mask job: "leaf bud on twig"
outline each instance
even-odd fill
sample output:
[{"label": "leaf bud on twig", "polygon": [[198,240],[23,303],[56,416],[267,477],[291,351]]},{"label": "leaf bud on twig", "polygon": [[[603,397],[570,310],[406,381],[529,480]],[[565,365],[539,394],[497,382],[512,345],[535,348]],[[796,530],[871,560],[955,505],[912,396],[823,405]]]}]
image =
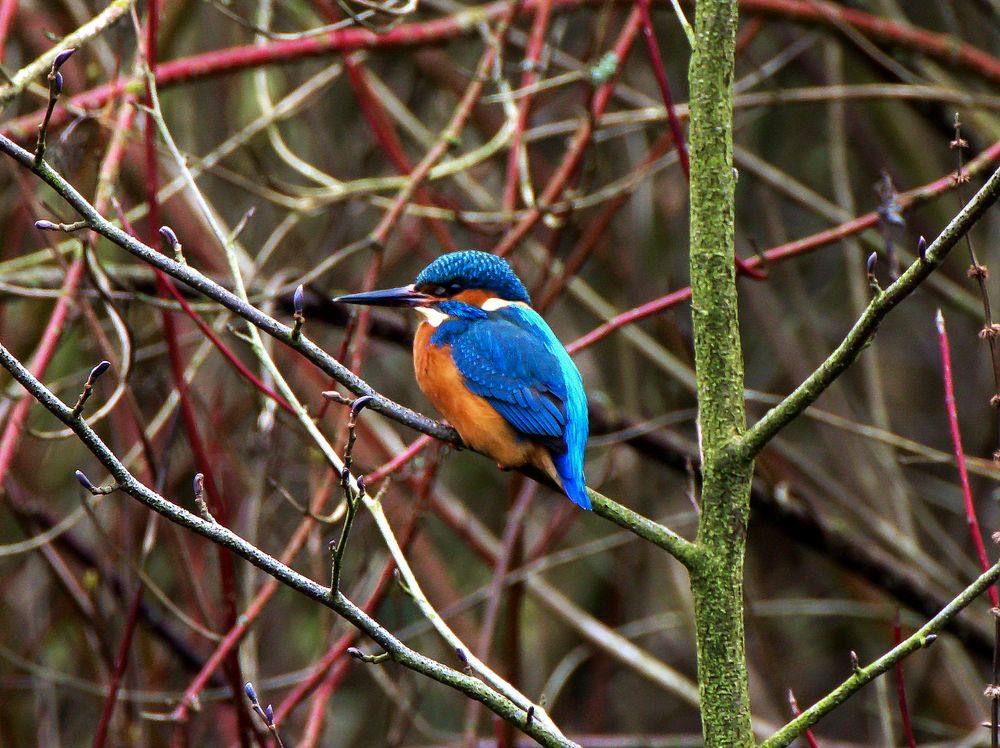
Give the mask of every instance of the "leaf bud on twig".
[{"label": "leaf bud on twig", "polygon": [[83,488],[93,494],[96,494],[97,488],[81,470],[76,470],[74,474],[76,478]]},{"label": "leaf bud on twig", "polygon": [[71,47],[57,54],[53,61],[52,66],[52,71],[58,71],[61,66],[75,53],[76,49]]}]

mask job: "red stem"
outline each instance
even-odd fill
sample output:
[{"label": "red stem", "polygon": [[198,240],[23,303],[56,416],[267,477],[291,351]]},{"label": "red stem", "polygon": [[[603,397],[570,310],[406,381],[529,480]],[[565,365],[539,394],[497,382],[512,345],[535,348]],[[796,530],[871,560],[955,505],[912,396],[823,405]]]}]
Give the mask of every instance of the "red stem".
[{"label": "red stem", "polygon": [[829,2],[817,0],[741,0],[740,7],[747,12],[774,15],[787,19],[850,26],[880,42],[918,49],[925,54],[950,64],[956,64],[973,70],[994,81],[1000,80],[1000,59],[993,56],[948,34],[941,34]]},{"label": "red stem", "polygon": [[92,744],[93,748],[101,748],[106,744],[108,730],[128,660],[144,590],[141,582],[133,594],[126,618],[125,626],[116,656],[114,668],[108,688],[108,695],[104,703]]},{"label": "red stem", "polygon": [[[526,127],[533,94],[527,91],[518,102],[517,119],[511,137],[506,176],[506,182],[502,203],[504,210],[512,211],[516,208],[519,182],[518,173],[523,134]],[[525,51],[524,60],[525,68],[520,80],[519,89],[528,89],[536,80],[550,15],[551,0],[540,0],[532,25]]]},{"label": "red stem", "polygon": [[[793,717],[797,717],[801,714],[799,707],[791,688],[788,692],[788,697],[791,713]],[[803,735],[807,743],[810,748],[819,748],[819,745],[815,737],[810,729],[806,729]]]},{"label": "red stem", "polygon": [[764,25],[762,19],[758,17],[754,17],[749,20],[738,32],[735,42],[735,50],[738,58],[755,38]]},{"label": "red stem", "polygon": [[[344,659],[346,650],[357,641],[360,632],[353,630],[341,636],[319,662],[310,675],[290,692],[275,711],[275,722],[280,723],[314,688],[313,700],[299,744],[303,748],[311,748],[317,744],[323,732],[322,727],[326,717],[326,705],[347,674],[352,660]],[[373,614],[391,588],[396,566],[393,558],[388,558],[372,592],[361,607],[366,613]],[[407,547],[413,535],[416,513],[413,512],[402,537],[403,547]]]},{"label": "red stem", "polygon": [[[954,452],[961,485],[967,522],[980,566],[984,572],[991,567],[986,550],[974,503],[962,442],[954,393],[953,378],[949,341],[943,316],[939,309],[936,320],[943,371],[943,378],[945,393],[945,402]],[[1000,604],[996,587],[991,585],[989,592],[991,603],[994,608]]]},{"label": "red stem", "polygon": [[[221,524],[228,525],[228,511],[214,476],[214,462],[210,457],[200,433],[194,408],[184,376],[186,367],[181,350],[175,320],[171,311],[163,309],[161,316],[171,371],[178,391],[180,407],[188,442],[199,472],[204,475],[204,484],[210,510]],[[159,226],[158,181],[158,167],[156,149],[156,128],[153,118],[147,114],[144,124],[144,151],[147,200],[149,206],[148,221],[149,243],[155,246]],[[225,548],[218,547],[216,551],[223,594],[224,615],[227,627],[232,627],[237,619],[237,607],[235,573],[232,556]],[[242,679],[238,660],[232,655],[227,662],[225,670],[232,690],[232,703],[237,716],[240,741],[243,748],[249,748],[252,729],[241,699]],[[157,38],[159,15],[159,0],[150,0],[147,15],[145,42],[145,57],[154,81],[158,72]],[[162,297],[168,295],[167,286],[169,282],[162,272],[156,274],[157,294]],[[153,105],[151,85],[147,79],[145,94],[146,105],[151,109]]]},{"label": "red stem", "polygon": [[[745,261],[747,268],[757,268],[816,250],[877,225],[880,219],[877,211],[872,211],[833,228],[775,247]],[[592,345],[620,328],[668,309],[689,299],[691,295],[691,287],[684,287],[618,315],[566,346],[571,354]],[[900,207],[905,211],[916,205],[955,187],[953,172],[932,182],[899,195]],[[1000,140],[967,164],[966,172],[978,171],[1000,158]]]},{"label": "red stem", "polygon": [[366,482],[370,485],[394,473],[409,462],[421,452],[429,445],[434,443],[434,438],[428,435],[424,435],[414,440],[404,451],[399,453],[386,463],[373,472],[365,476]]},{"label": "red stem", "polygon": [[[558,199],[580,165],[594,130],[595,122],[604,112],[609,102],[617,78],[617,74],[595,88],[587,114],[582,120],[564,157],[536,202],[494,248],[494,253],[501,256],[508,254],[527,234],[543,216],[545,210]],[[625,23],[614,46],[619,71],[624,65],[641,24],[641,14],[634,7]]]},{"label": "red stem", "polygon": [[[268,64],[289,62],[303,58],[356,50],[431,44],[473,32],[475,26],[464,16],[453,15],[426,21],[404,24],[380,35],[364,29],[350,28],[309,39],[274,41],[265,44],[220,49],[170,61],[157,66],[157,84],[161,87]],[[1000,59],[947,34],[939,34],[863,12],[816,0],[741,0],[740,7],[746,13],[759,13],[811,23],[847,24],[877,41],[913,49],[949,64],[968,68],[993,81],[1000,81]],[[121,78],[70,98],[68,104],[85,109],[98,109],[135,79]],[[43,109],[6,123],[0,130],[9,137],[33,138],[44,113]],[[518,12],[535,13],[542,2],[551,2],[553,9],[574,8],[596,0],[523,0]],[[501,17],[509,8],[507,0],[499,0],[482,7],[481,20],[491,21]],[[66,107],[58,106],[53,115],[52,128],[67,121],[69,117]]]},{"label": "red stem", "polygon": [[[916,743],[913,732],[907,702],[902,658],[895,663],[895,670],[897,690],[897,696],[904,735],[907,741],[908,748],[916,748]],[[894,647],[902,643],[902,634],[899,610],[897,607],[893,623],[893,637]]]},{"label": "red stem", "polygon": [[487,46],[480,58],[473,76],[442,134],[409,175],[410,179],[405,187],[400,190],[396,198],[371,234],[374,241],[384,246],[389,234],[414,193],[420,188],[433,166],[438,163],[461,133],[479,98],[508,27],[521,6],[521,0],[514,0],[505,6],[505,11],[498,21],[495,42]]},{"label": "red stem", "polygon": [[[377,140],[400,174],[407,175],[411,173],[413,166],[406,154],[401,140],[392,121],[368,82],[366,68],[352,55],[346,55],[344,61],[349,81],[364,117]],[[455,251],[457,247],[444,222],[435,218],[425,218],[424,221],[444,248],[448,251]],[[443,201],[435,200],[428,189],[422,187],[415,193],[419,201],[429,204],[441,205]],[[320,3],[321,8],[331,21],[340,20],[340,16],[324,3]]]},{"label": "red stem", "polygon": [[[67,271],[61,292],[28,367],[37,378],[42,379],[53,356],[75,299],[76,292],[84,274],[84,264],[81,258],[72,262]],[[17,448],[31,403],[31,398],[25,396],[13,407],[0,440],[0,485],[4,481]],[[100,179],[111,181],[124,155],[124,139],[116,138],[112,142],[100,168]],[[131,108],[126,104],[120,112],[116,124],[120,126],[131,122]],[[103,200],[96,204],[99,211],[107,207]]]},{"label": "red stem", "polygon": [[0,3],[0,60],[2,60],[4,51],[5,43],[14,19],[18,5],[18,0],[3,0]]},{"label": "red stem", "polygon": [[[75,301],[75,294],[83,275],[85,266],[82,258],[74,261],[68,269],[61,293],[29,367],[38,378],[42,377],[56,349],[69,312]],[[94,746],[103,745],[127,659],[135,623],[135,614],[142,591],[141,585],[131,604],[113,674],[95,734]],[[18,402],[11,414],[0,442],[0,483],[2,483],[16,450],[30,404],[30,399],[26,398]],[[99,183],[112,183],[125,152],[126,141],[123,135],[112,138],[99,169]],[[123,133],[130,129],[134,116],[134,109],[126,102],[120,107],[116,120],[116,133]],[[97,210],[106,210],[106,197],[102,194],[96,204]]]},{"label": "red stem", "polygon": [[663,62],[654,33],[650,12],[650,0],[637,0],[637,6],[641,15],[644,38],[651,61],[652,66],[666,111],[671,132],[677,151],[681,166],[686,178],[690,181],[690,167],[688,153],[679,119],[675,111],[671,93]]},{"label": "red stem", "polygon": [[[190,709],[197,703],[200,694],[216,671],[233,652],[262,612],[273,595],[280,588],[277,580],[268,578],[261,586],[256,595],[235,624],[226,633],[202,668],[185,690],[176,709],[171,715],[171,719],[182,721],[186,720]],[[310,515],[301,521],[289,540],[278,560],[287,565],[292,563],[307,540],[309,534],[316,522]],[[310,510],[314,515],[323,511],[333,482],[328,480],[310,504]]]},{"label": "red stem", "polygon": [[[326,713],[325,705],[342,681],[351,661],[342,661],[346,651],[358,638],[360,632],[353,630],[340,637],[314,668],[312,673],[292,690],[275,710],[275,722],[280,724],[319,684],[300,744],[304,748],[315,744],[317,737],[322,733],[321,726]],[[391,588],[396,569],[395,561],[390,557],[386,561],[373,589],[361,607],[369,616],[373,614]],[[405,552],[414,538],[420,512],[413,510],[400,534],[400,543]]]},{"label": "red stem", "polygon": [[239,359],[218,336],[190,304],[166,274],[161,271],[157,270],[157,274],[162,276],[163,283],[162,288],[166,291],[176,300],[183,310],[233,367],[260,392],[272,400],[280,407],[287,412],[294,415],[294,410],[287,400],[264,383],[250,370]]},{"label": "red stem", "polygon": [[[688,152],[680,120],[676,112],[663,61],[655,37],[649,8],[650,0],[638,0],[637,4],[642,20],[643,34],[650,57],[654,73],[664,104],[672,137],[676,147],[680,164],[687,180],[690,181],[690,166]],[[766,273],[752,268],[737,256],[734,260],[738,272],[757,280],[766,280]]]},{"label": "red stem", "polygon": [[343,636],[335,647],[343,645],[333,668],[329,670],[320,686],[316,689],[306,722],[299,741],[299,748],[315,748],[319,743],[322,737],[324,724],[326,720],[326,708],[329,700],[346,677],[349,672],[351,663],[349,659],[343,659],[343,653],[354,641],[357,637],[356,633],[352,632]]},{"label": "red stem", "polygon": [[[84,264],[82,259],[78,258],[68,268],[59,297],[28,367],[36,378],[42,379],[51,361],[70,312],[74,304],[76,292],[84,273]],[[17,448],[28,412],[34,399],[25,394],[12,409],[0,440],[0,485],[4,482]]]}]

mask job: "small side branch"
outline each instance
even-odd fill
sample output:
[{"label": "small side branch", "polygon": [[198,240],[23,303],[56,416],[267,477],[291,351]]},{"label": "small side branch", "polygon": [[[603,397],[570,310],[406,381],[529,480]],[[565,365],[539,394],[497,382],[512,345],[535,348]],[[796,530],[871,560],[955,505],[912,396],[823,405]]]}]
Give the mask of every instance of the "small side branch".
[{"label": "small side branch", "polygon": [[739,442],[739,450],[744,459],[751,458],[760,452],[772,438],[811,404],[852,364],[871,339],[881,321],[904,299],[912,293],[943,261],[949,252],[971,228],[1000,197],[1000,169],[997,169],[972,199],[952,220],[941,233],[927,248],[923,259],[918,259],[891,285],[875,297],[838,347],[804,382],[748,430]]},{"label": "small side branch", "polygon": [[701,547],[677,534],[668,528],[614,501],[592,489],[588,488],[588,494],[591,500],[593,512],[661,548],[669,553],[687,568],[691,569],[698,564],[703,554]]},{"label": "small side branch", "polygon": [[82,45],[102,32],[126,14],[136,0],[113,0],[103,11],[73,32],[63,37],[59,43],[14,74],[8,83],[0,88],[0,106],[5,106],[27,87],[29,83],[44,73],[59,56]]},{"label": "small side branch", "polygon": [[91,370],[83,388],[72,411],[72,415],[76,418],[80,417],[86,403],[92,395],[94,385],[99,377],[105,373],[110,367],[111,363],[105,360],[101,362]]},{"label": "small side branch", "polygon": [[64,80],[59,68],[74,54],[75,48],[69,48],[59,53],[53,58],[50,70],[47,76],[49,95],[45,114],[39,127],[34,156],[34,162],[36,166],[41,163],[46,148],[47,130],[56,104],[62,92]]},{"label": "small side branch", "polygon": [[305,321],[304,310],[304,286],[300,284],[296,288],[293,295],[293,325],[291,333],[292,340],[297,342],[301,336],[301,331]]},{"label": "small side branch", "polygon": [[254,687],[251,682],[247,682],[244,687],[244,692],[250,702],[252,711],[257,715],[274,738],[277,748],[285,748],[278,732],[274,717],[274,711],[272,705],[268,704],[266,707],[262,707],[259,701]]},{"label": "small side branch", "polygon": [[353,451],[356,440],[357,421],[362,411],[371,400],[370,396],[357,399],[351,406],[348,424],[348,435],[344,451],[343,466],[341,473],[341,485],[345,498],[347,509],[339,541],[334,544],[332,549],[330,594],[335,595],[339,592],[344,553],[354,521],[366,495],[366,486],[363,478],[359,476],[355,482],[357,489],[352,488],[351,469],[353,462]]},{"label": "small side branch", "polygon": [[[376,392],[371,386],[302,334],[294,335],[294,328],[284,325],[184,262],[173,259],[140,241],[106,219],[68,182],[45,162],[35,165],[32,154],[0,134],[0,150],[31,171],[52,188],[84,219],[86,226],[142,261],[176,279],[239,316],[261,331],[294,349],[325,373],[356,395],[372,397],[367,406],[399,423],[459,448],[465,446],[454,429],[392,401]],[[696,547],[661,525],[630,510],[607,497],[600,496],[595,505],[595,513],[610,520],[667,550],[687,565],[695,556]],[[170,247],[176,251],[179,245],[172,231],[161,235]]]},{"label": "small side branch", "polygon": [[[542,745],[561,748],[577,748],[577,744],[563,737],[551,722],[538,719],[527,721],[527,706],[522,707],[476,678],[457,671],[408,647],[341,593],[330,595],[329,589],[302,575],[261,550],[224,526],[203,519],[161,496],[136,479],[93,430],[35,377],[0,343],[0,365],[55,417],[71,428],[80,440],[114,477],[117,487],[172,522],[184,527],[229,550],[297,592],[331,609],[368,636],[396,661],[406,667],[448,686],[485,705],[502,719],[521,726],[523,731]],[[92,483],[81,472],[76,476],[89,491],[105,493],[103,489],[91,489]]]},{"label": "small side branch", "polygon": [[856,666],[852,675],[833,691],[810,707],[761,744],[759,748],[782,748],[790,744],[808,728],[812,726],[865,685],[894,667],[897,662],[920,649],[931,645],[937,639],[937,633],[962,610],[970,604],[1000,578],[1000,562],[978,578],[926,624],[900,644],[866,667]]}]

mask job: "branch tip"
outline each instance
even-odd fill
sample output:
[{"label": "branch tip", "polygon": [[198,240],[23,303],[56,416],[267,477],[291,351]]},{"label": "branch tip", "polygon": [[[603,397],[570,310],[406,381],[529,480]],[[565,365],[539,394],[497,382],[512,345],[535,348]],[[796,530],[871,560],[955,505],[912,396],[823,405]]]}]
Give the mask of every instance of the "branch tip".
[{"label": "branch tip", "polygon": [[95,496],[102,495],[107,495],[117,490],[120,486],[116,483],[109,486],[99,487],[94,485],[86,475],[80,470],[75,470],[74,474],[81,486],[90,493]]},{"label": "branch tip", "polygon": [[368,655],[356,647],[350,647],[345,651],[353,658],[369,664],[379,664],[388,660],[390,656],[388,652],[377,655]]},{"label": "branch tip", "polygon": [[291,336],[293,341],[297,341],[301,335],[301,330],[305,320],[304,313],[304,287],[301,283],[296,288],[293,294],[293,326]]},{"label": "branch tip", "polygon": [[92,369],[88,377],[88,383],[93,385],[99,377],[105,373],[110,368],[111,364],[108,360],[103,360]]},{"label": "branch tip", "polygon": [[277,730],[274,720],[274,713],[272,705],[268,704],[266,707],[262,707],[252,683],[248,681],[244,686],[244,691],[251,705],[251,709],[261,720],[273,736],[279,748],[283,748],[283,744]]},{"label": "branch tip", "polygon": [[853,649],[850,653],[850,660],[852,669],[855,674],[859,674],[862,670],[857,653]]},{"label": "branch tip", "polygon": [[192,484],[195,502],[203,519],[213,524],[218,524],[216,520],[209,509],[205,495],[206,491],[205,476],[201,473],[196,473],[192,480]]},{"label": "branch tip", "polygon": [[73,408],[72,412],[73,418],[79,418],[83,411],[85,405],[91,396],[97,379],[105,373],[110,368],[111,364],[109,361],[103,360],[91,370],[76,403]]},{"label": "branch tip", "polygon": [[173,230],[169,226],[163,225],[158,231],[162,241],[163,253],[172,255],[176,262],[186,265],[186,260],[183,254],[183,246]]},{"label": "branch tip", "polygon": [[160,227],[158,231],[164,243],[164,248],[173,251],[179,242],[179,241],[174,231],[168,226],[165,225]]},{"label": "branch tip", "polygon": [[50,70],[47,76],[49,93],[46,112],[38,128],[38,135],[33,160],[33,164],[35,168],[39,167],[43,159],[46,148],[46,142],[47,132],[53,111],[64,86],[64,79],[59,69],[69,58],[75,52],[75,48],[69,48],[57,54],[53,60]]},{"label": "branch tip", "polygon": [[52,72],[58,72],[60,67],[76,52],[76,48],[71,47],[57,54],[52,63]]},{"label": "branch tip", "polygon": [[67,233],[71,233],[88,227],[87,221],[83,220],[67,224],[65,223],[59,223],[42,219],[44,220],[38,220],[34,223],[35,229],[46,231],[58,231]]},{"label": "branch tip", "polygon": [[257,695],[252,682],[247,681],[244,686],[244,691],[247,697],[251,704],[256,705],[259,703]]},{"label": "branch tip", "polygon": [[81,470],[76,470],[74,474],[82,487],[91,493],[96,495],[97,491],[96,487],[85,474]]},{"label": "branch tip", "polygon": [[362,410],[374,401],[374,396],[367,395],[358,398],[351,403],[350,414],[351,425],[353,426],[356,422]]}]

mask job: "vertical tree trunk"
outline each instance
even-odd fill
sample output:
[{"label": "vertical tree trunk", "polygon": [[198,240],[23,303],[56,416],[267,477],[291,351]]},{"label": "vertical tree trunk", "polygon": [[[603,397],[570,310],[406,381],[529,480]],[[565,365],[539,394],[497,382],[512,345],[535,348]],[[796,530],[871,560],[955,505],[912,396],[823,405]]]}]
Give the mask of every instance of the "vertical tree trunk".
[{"label": "vertical tree trunk", "polygon": [[699,679],[703,730],[707,746],[753,746],[746,665],[743,619],[743,568],[752,463],[738,456],[733,446],[745,429],[743,398],[743,367],[738,322],[734,262],[734,214],[735,180],[732,157],[732,91],[737,0],[698,0],[696,10],[696,39],[689,70],[690,90],[691,216],[690,264],[703,481],[698,539],[702,552],[690,575],[695,606]]}]

